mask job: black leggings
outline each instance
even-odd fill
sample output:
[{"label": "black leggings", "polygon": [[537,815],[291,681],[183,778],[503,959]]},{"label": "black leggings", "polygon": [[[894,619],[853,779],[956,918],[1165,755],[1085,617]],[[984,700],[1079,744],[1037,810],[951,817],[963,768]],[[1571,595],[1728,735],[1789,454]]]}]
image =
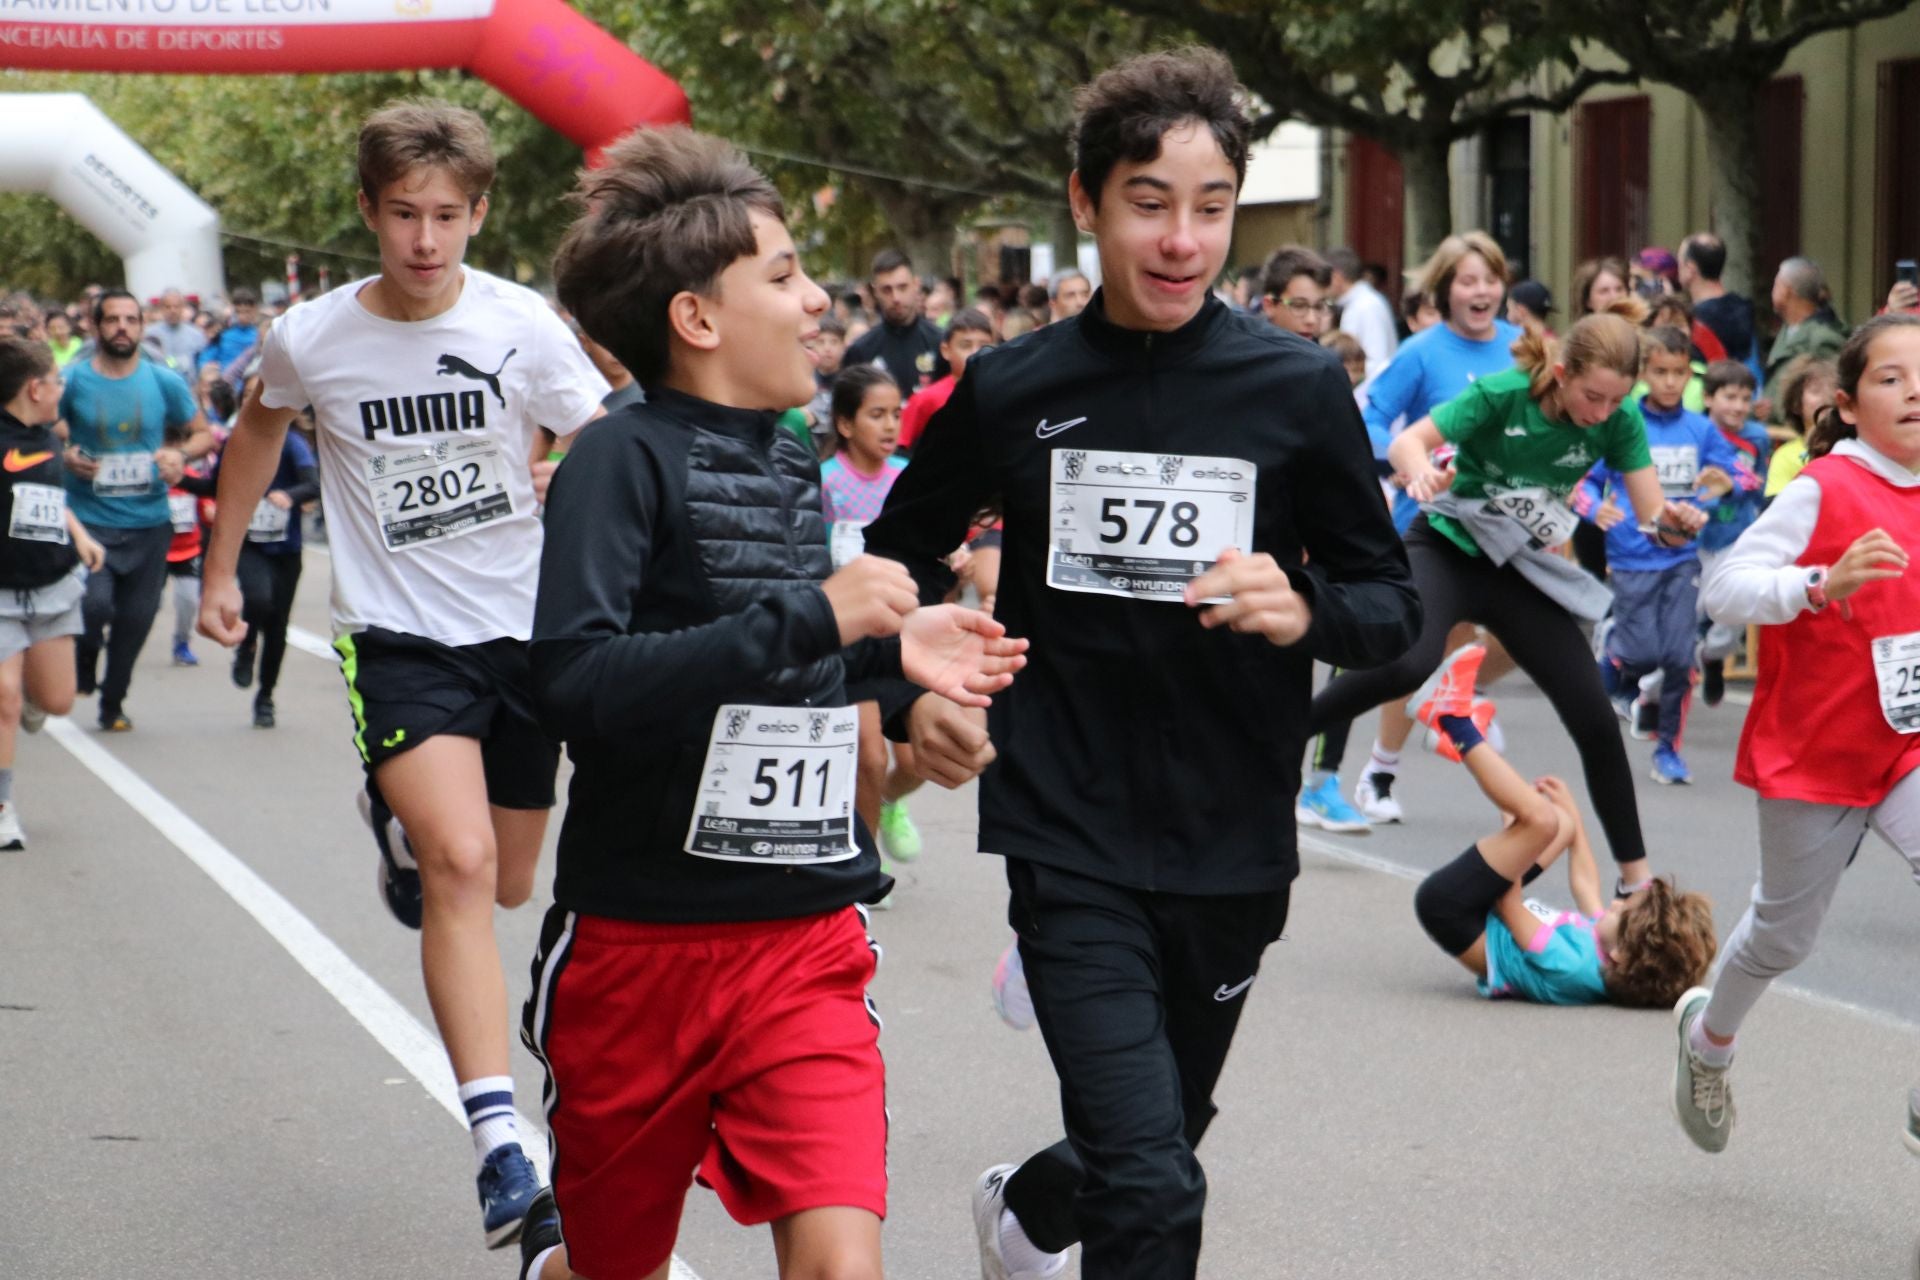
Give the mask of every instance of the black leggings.
[{"label": "black leggings", "polygon": [[1423,516],[1408,532],[1405,543],[1424,617],[1421,633],[1411,649],[1394,663],[1364,671],[1345,672],[1329,682],[1313,700],[1308,730],[1315,733],[1393,699],[1411,695],[1442,662],[1447,633],[1460,621],[1476,622],[1497,634],[1517,664],[1545,694],[1580,752],[1590,798],[1616,861],[1625,865],[1645,857],[1631,768],[1589,645],[1571,616],[1523,578],[1514,566],[1495,566],[1483,556],[1471,556],[1431,529]]},{"label": "black leggings", "polygon": [[293,603],[303,565],[300,553],[270,555],[243,543],[235,574],[243,595],[243,618],[249,630],[241,646],[250,660],[257,644],[259,655],[259,689],[256,700],[270,701],[282,666]]}]

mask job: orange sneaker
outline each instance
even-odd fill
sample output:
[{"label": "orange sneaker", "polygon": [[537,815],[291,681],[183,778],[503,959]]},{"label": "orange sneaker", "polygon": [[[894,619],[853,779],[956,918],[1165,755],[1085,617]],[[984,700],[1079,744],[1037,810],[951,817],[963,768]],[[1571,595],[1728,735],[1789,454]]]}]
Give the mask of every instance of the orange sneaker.
[{"label": "orange sneaker", "polygon": [[[1495,720],[1497,710],[1493,701],[1484,697],[1477,697],[1468,716],[1482,736],[1483,740],[1499,754],[1501,750],[1495,739],[1497,728]],[[1449,735],[1438,726],[1439,715],[1452,713],[1440,712],[1433,717],[1433,723],[1428,724],[1423,739],[1423,745],[1426,750],[1454,762],[1461,762],[1463,757]]]},{"label": "orange sneaker", "polygon": [[[1407,709],[1415,720],[1438,733],[1440,738],[1440,754],[1456,761],[1460,758],[1449,739],[1439,731],[1438,718],[1445,716],[1472,716],[1475,710],[1474,690],[1478,672],[1486,653],[1485,645],[1473,643],[1461,647],[1448,656],[1422,687],[1406,702]],[[1491,702],[1483,700],[1487,708],[1491,719]]]}]

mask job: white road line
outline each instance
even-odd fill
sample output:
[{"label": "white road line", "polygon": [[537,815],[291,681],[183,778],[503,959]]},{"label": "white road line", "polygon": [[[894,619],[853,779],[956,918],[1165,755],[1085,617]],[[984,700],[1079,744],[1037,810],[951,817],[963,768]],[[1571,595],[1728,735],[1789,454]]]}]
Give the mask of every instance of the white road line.
[{"label": "white road line", "polygon": [[[166,838],[248,914],[304,969],[464,1128],[467,1119],[441,1041],[291,903],[207,831],[68,718],[48,718],[46,733]],[[525,1145],[528,1155],[546,1178],[546,1143],[533,1140]],[[701,1280],[676,1255],[670,1273],[673,1280]],[[516,1120],[529,1135],[545,1132],[522,1113]]]},{"label": "white road line", "polygon": [[[1920,1024],[1899,1015],[1814,991],[1795,984],[1775,981],[1770,989],[1807,1004],[1829,1011],[1853,1016],[1891,1030],[1920,1038]],[[1423,881],[1428,871],[1301,833],[1296,839],[1300,849],[1373,871],[1409,881]]]},{"label": "white road line", "polygon": [[287,643],[294,648],[337,665],[341,660],[339,654],[325,638],[300,627],[289,625],[287,632]]}]

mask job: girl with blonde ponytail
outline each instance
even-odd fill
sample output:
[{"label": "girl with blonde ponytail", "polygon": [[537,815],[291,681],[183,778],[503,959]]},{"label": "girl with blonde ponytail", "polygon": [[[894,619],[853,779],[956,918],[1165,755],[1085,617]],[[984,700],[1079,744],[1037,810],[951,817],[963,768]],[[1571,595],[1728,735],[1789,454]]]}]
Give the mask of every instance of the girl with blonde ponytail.
[{"label": "girl with blonde ponytail", "polygon": [[[1424,508],[1405,541],[1424,612],[1422,632],[1409,653],[1386,667],[1340,674],[1313,700],[1310,725],[1315,731],[1390,698],[1405,698],[1442,662],[1448,632],[1457,622],[1474,621],[1500,637],[1517,663],[1547,695],[1580,751],[1590,794],[1627,891],[1650,880],[1631,771],[1609,703],[1573,609],[1595,621],[1611,601],[1604,589],[1546,550],[1567,541],[1577,523],[1568,500],[1593,463],[1603,459],[1623,476],[1637,516],[1650,535],[1672,544],[1689,538],[1704,522],[1704,513],[1665,500],[1652,464],[1638,407],[1625,402],[1639,372],[1638,322],[1645,304],[1629,296],[1575,323],[1557,343],[1540,332],[1525,333],[1514,345],[1515,368],[1485,377],[1408,428],[1388,449],[1397,480]],[[1430,455],[1446,443],[1458,450],[1446,469],[1436,469]]]}]

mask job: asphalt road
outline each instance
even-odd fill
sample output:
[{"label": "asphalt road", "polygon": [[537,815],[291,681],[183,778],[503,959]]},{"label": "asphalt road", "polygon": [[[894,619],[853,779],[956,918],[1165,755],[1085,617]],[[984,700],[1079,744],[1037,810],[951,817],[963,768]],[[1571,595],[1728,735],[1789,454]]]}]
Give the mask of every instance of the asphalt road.
[{"label": "asphalt road", "polygon": [[[338,672],[320,656],[289,653],[276,731],[258,731],[207,641],[199,670],[166,666],[164,615],[127,703],[138,730],[111,738],[92,731],[90,705],[65,729],[22,741],[16,789],[31,848],[0,856],[0,1180],[0,1276],[46,1280],[512,1276],[515,1260],[480,1248],[469,1143],[452,1115],[417,967],[417,938],[388,919],[373,890],[373,849],[351,806],[358,774]],[[1818,955],[1750,1020],[1736,1077],[1742,1118],[1730,1152],[1712,1159],[1688,1146],[1665,1109],[1673,1040],[1664,1014],[1487,1004],[1416,927],[1410,875],[1446,860],[1490,825],[1491,815],[1453,766],[1420,756],[1401,784],[1414,823],[1359,839],[1311,838],[1286,940],[1270,952],[1217,1097],[1223,1112],[1201,1151],[1211,1180],[1205,1277],[1913,1277],[1920,1168],[1897,1139],[1906,1086],[1920,1078],[1920,993],[1911,979],[1917,919],[1908,868],[1873,838],[1843,885]],[[874,928],[886,951],[875,995],[884,1018],[892,1128],[888,1274],[900,1280],[966,1280],[977,1273],[966,1201],[977,1171],[1057,1137],[1057,1097],[1039,1036],[1005,1029],[991,1012],[987,981],[1007,936],[1000,862],[972,853],[972,794],[927,791],[914,804],[929,847]],[[1692,789],[1640,789],[1655,864],[1714,896],[1724,935],[1750,887],[1754,854],[1753,800],[1727,779],[1741,709],[1732,704],[1691,721]],[[678,1251],[700,1280],[757,1280],[775,1275],[767,1232],[736,1227],[696,1188]],[[1578,774],[1575,759],[1537,693],[1500,687],[1511,754],[1529,770]],[[499,919],[512,999],[522,998],[542,900]],[[311,552],[296,623],[324,636],[327,559]],[[538,1070],[516,1046],[520,1107],[538,1114]],[[1565,902],[1564,881],[1550,876],[1538,895]]]}]

